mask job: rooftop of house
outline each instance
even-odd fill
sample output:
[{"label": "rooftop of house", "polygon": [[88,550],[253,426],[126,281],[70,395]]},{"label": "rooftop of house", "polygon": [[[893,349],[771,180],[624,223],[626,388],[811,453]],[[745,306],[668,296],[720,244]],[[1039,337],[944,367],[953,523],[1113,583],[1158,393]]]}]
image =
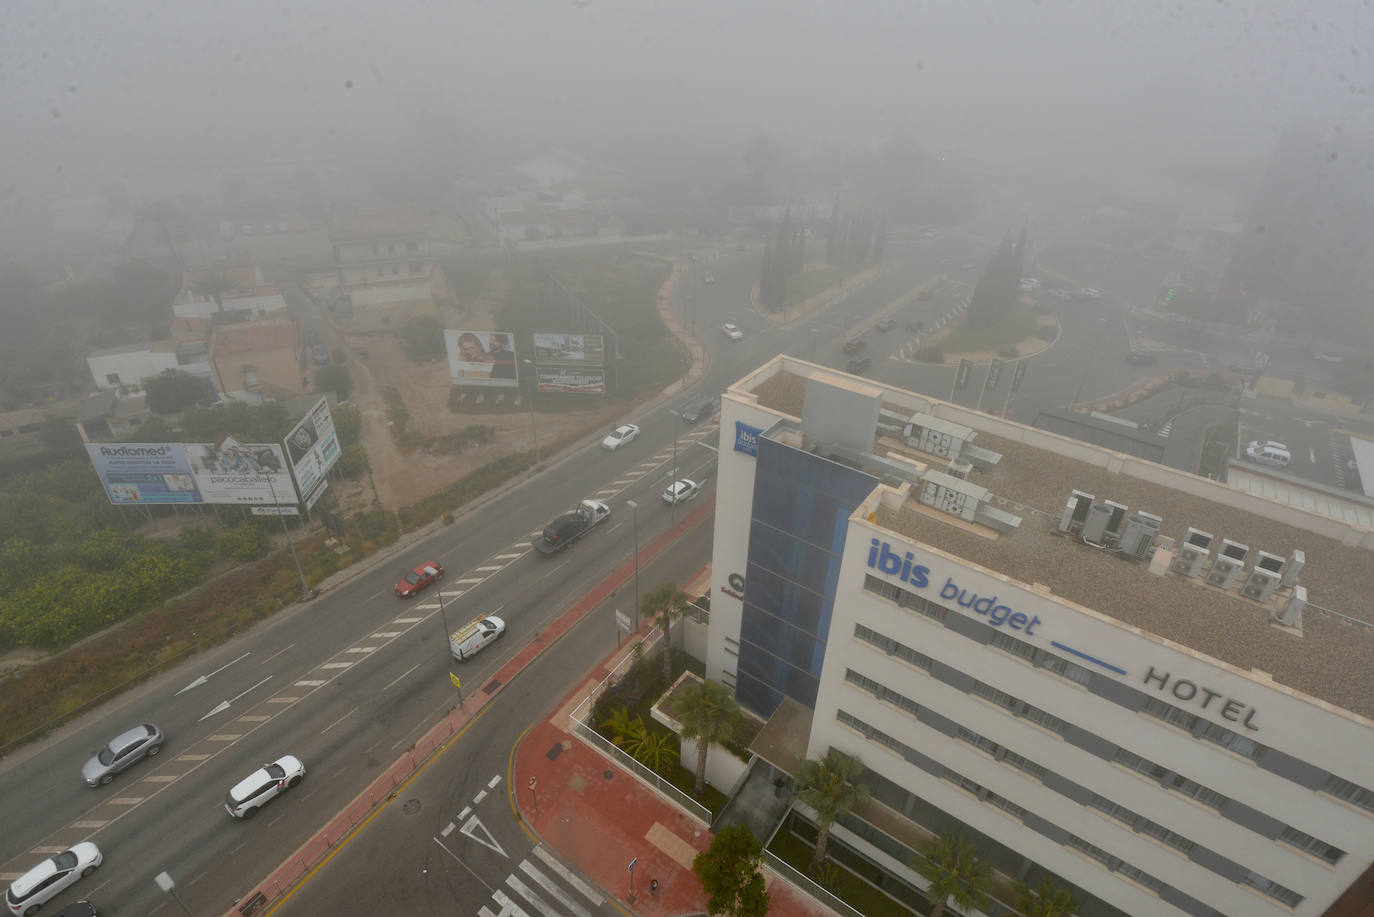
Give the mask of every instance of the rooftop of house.
[{"label": "rooftop of house", "polygon": [[336,242],[381,240],[425,236],[429,233],[431,226],[429,218],[421,214],[402,211],[383,211],[336,216],[330,227],[330,238]]},{"label": "rooftop of house", "polygon": [[[881,390],[883,408],[907,415],[921,411],[976,431],[976,446],[1002,455],[996,465],[972,471],[968,481],[989,491],[990,506],[1021,518],[1019,526],[1007,532],[965,522],[920,503],[914,485],[905,502],[881,501],[875,522],[895,533],[977,565],[1239,669],[1269,674],[1275,682],[1362,716],[1374,718],[1374,682],[1366,676],[1374,650],[1374,628],[1332,614],[1374,623],[1367,597],[1374,593],[1374,560],[1368,547],[1374,536],[1349,520],[1332,518],[1130,456],[865,380],[864,384]],[[1177,573],[1153,574],[1147,565],[1058,532],[1061,515],[1074,489],[1162,518],[1161,536],[1182,544],[1189,527],[1249,546],[1251,561],[1259,550],[1286,558],[1295,548],[1305,552],[1306,562],[1298,581],[1309,593],[1300,633],[1271,623],[1272,607]],[[749,393],[759,406],[801,419],[808,374],[851,381],[847,375],[780,356],[731,389]],[[942,472],[949,461],[874,432],[873,453],[903,456]]]},{"label": "rooftop of house", "polygon": [[300,344],[297,326],[292,320],[279,321],[268,321],[230,325],[217,328],[213,335],[211,349],[216,357],[233,355],[246,352],[294,349]]}]

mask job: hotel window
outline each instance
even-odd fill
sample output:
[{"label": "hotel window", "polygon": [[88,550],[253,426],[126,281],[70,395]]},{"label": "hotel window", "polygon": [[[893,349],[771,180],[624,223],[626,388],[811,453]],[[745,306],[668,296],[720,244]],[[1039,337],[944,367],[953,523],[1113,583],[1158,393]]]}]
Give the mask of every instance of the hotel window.
[{"label": "hotel window", "polygon": [[1330,774],[1322,790],[1336,798],[1374,812],[1374,792],[1360,785]]},{"label": "hotel window", "polygon": [[1296,892],[1253,872],[1249,872],[1242,881],[1246,884],[1260,891],[1266,895],[1295,909],[1304,900],[1304,896]]},{"label": "hotel window", "polygon": [[993,741],[973,731],[963,727],[959,727],[957,737],[991,756],[995,757],[1000,747]]},{"label": "hotel window", "polygon": [[1345,855],[1345,851],[1324,842],[1288,825],[1280,834],[1280,840],[1298,849],[1327,862],[1332,865],[1337,864]]},{"label": "hotel window", "polygon": [[1039,661],[1042,668],[1066,679],[1085,686],[1090,683],[1092,675],[1090,670],[1049,653],[1042,653]]},{"label": "hotel window", "polygon": [[1011,765],[1033,776],[1042,781],[1048,772],[1046,768],[1018,754],[1003,748],[1003,762]]},{"label": "hotel window", "polygon": [[1017,704],[1017,699],[1011,695],[1001,691],[981,681],[975,681],[970,692],[997,705],[1014,712]]},{"label": "hotel window", "polygon": [[1167,769],[1151,761],[1119,747],[1115,752],[1114,761],[1151,778],[1160,781],[1164,779],[1167,773]]},{"label": "hotel window", "polygon": [[1070,834],[1067,841],[1067,845],[1110,868],[1117,859],[1106,852],[1087,841],[1074,835]]},{"label": "hotel window", "polygon": [[984,801],[1014,816],[1019,820],[1024,820],[1028,813],[1025,809],[1005,798],[995,793],[989,791]]},{"label": "hotel window", "polygon": [[1200,735],[1205,738],[1231,751],[1252,759],[1258,757],[1261,747],[1251,740],[1215,724],[1208,723]]},{"label": "hotel window", "polygon": [[1227,800],[1225,796],[1175,773],[1169,782],[1171,787],[1184,795],[1217,809],[1221,808]]},{"label": "hotel window", "polygon": [[1198,722],[1198,717],[1165,702],[1155,699],[1149,699],[1145,705],[1143,711],[1157,718],[1191,732]]},{"label": "hotel window", "polygon": [[1036,652],[1035,647],[1008,634],[996,630],[989,637],[988,644],[999,648],[1011,654],[1025,659],[1033,662]]},{"label": "hotel window", "polygon": [[1022,717],[1050,731],[1062,736],[1068,732],[1070,726],[1068,722],[1031,705],[1025,705]]},{"label": "hotel window", "polygon": [[1122,875],[1158,894],[1167,887],[1165,883],[1145,872],[1125,862],[1120,862],[1115,870]]}]

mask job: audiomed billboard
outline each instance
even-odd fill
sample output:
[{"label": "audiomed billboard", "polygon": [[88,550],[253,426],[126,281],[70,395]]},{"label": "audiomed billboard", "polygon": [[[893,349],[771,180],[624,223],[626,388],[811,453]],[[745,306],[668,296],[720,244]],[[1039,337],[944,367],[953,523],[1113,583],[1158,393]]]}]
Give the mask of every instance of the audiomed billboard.
[{"label": "audiomed billboard", "polygon": [[308,505],[312,504],[324,487],[326,473],[338,462],[340,450],[327,399],[322,396],[314,407],[286,436],[285,444],[301,499]]},{"label": "audiomed billboard", "polygon": [[274,444],[243,444],[228,436],[213,444],[147,443],[87,444],[88,453],[113,505],[161,504],[215,504],[264,505],[295,502],[295,492],[281,447]]},{"label": "audiomed billboard", "polygon": [[445,330],[444,334],[452,384],[458,386],[495,387],[515,388],[518,384],[517,360],[513,334],[505,332],[486,332]]},{"label": "audiomed billboard", "polygon": [[604,341],[603,336],[562,333],[535,333],[533,337],[536,363],[537,390],[542,392],[606,393],[606,381]]}]

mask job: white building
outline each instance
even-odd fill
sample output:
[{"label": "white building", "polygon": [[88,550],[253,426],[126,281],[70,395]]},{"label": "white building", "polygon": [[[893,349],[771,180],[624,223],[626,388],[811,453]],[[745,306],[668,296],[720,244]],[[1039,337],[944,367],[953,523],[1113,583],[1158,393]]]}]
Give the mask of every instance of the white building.
[{"label": "white building", "polygon": [[171,340],[137,344],[99,350],[89,354],[86,360],[96,386],[103,390],[120,390],[130,393],[141,393],[144,380],[156,376],[169,369],[181,370],[195,376],[211,377],[211,369],[202,349],[194,354],[183,349],[179,353],[177,343]]},{"label": "white building", "polygon": [[1073,889],[1083,915],[1237,916],[1322,915],[1350,889],[1342,907],[1366,906],[1374,851],[1374,635],[1367,598],[1374,593],[1374,531],[1135,458],[782,356],[737,383],[722,398],[707,676],[733,686],[742,706],[770,720],[753,747],[783,773],[834,748],[862,759],[872,799],[837,824],[831,841],[883,868],[888,885],[926,886],[909,865],[922,839],[953,831],[964,832],[1006,880],[1048,875]]},{"label": "white building", "polygon": [[[221,312],[245,311],[255,318],[286,309],[286,301],[279,289],[265,280],[259,267],[252,265],[184,271],[180,290],[173,302],[173,314],[182,318],[210,318]],[[211,283],[218,283],[219,302],[205,290],[211,289]]]}]

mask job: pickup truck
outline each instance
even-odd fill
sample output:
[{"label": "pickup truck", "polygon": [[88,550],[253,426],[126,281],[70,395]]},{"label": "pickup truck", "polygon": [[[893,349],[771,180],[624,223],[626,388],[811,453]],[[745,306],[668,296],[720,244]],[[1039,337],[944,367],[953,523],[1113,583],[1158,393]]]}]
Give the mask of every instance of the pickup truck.
[{"label": "pickup truck", "polygon": [[599,501],[587,499],[582,501],[571,511],[558,516],[546,525],[539,537],[534,540],[533,545],[537,550],[546,555],[554,554],[564,549],[609,517],[611,511],[608,505]]}]

